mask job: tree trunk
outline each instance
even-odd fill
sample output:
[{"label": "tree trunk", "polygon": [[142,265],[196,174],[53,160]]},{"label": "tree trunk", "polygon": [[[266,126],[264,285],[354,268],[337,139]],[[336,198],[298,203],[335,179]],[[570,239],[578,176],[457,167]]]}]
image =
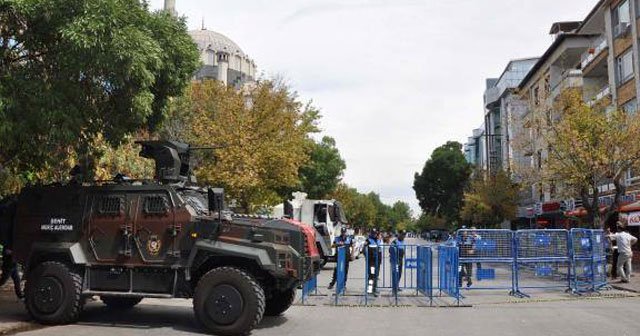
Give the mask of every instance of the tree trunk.
[{"label": "tree trunk", "polygon": [[600,217],[598,197],[599,197],[599,191],[596,185],[592,185],[593,193],[592,198],[588,191],[585,187],[581,191],[581,196],[585,210],[587,211],[587,223],[593,228],[597,228],[600,224]]},{"label": "tree trunk", "polygon": [[621,197],[626,193],[626,188],[621,181],[621,176],[613,178],[613,183],[615,188],[615,192],[614,199],[612,203],[607,210],[604,220],[600,228],[604,228],[604,224],[606,224],[612,216],[616,214],[619,210]]}]

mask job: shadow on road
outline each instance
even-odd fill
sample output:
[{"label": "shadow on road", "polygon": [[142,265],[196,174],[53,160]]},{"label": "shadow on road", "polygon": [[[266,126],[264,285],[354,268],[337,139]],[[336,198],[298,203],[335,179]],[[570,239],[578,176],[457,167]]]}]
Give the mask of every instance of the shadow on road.
[{"label": "shadow on road", "polygon": [[[87,305],[77,325],[89,326],[121,328],[139,330],[150,330],[164,328],[170,328],[180,332],[207,334],[199,324],[196,319],[192,308],[188,306],[171,306],[149,305],[142,305],[126,310],[113,310],[101,305]],[[279,316],[277,317],[264,317],[262,321],[256,329],[268,329],[281,326],[287,322],[286,316]]]},{"label": "shadow on road", "polygon": [[87,326],[111,327],[137,329],[145,329],[172,328],[179,331],[205,334],[194,317],[193,309],[189,307],[142,305],[126,310],[115,310],[99,305],[85,306],[85,308],[80,320],[77,324]]}]

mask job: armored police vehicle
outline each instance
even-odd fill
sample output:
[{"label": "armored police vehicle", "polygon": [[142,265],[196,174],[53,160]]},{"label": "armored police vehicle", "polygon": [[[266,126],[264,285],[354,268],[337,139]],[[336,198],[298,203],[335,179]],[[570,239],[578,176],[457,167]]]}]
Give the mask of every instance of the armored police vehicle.
[{"label": "armored police vehicle", "polygon": [[257,218],[227,214],[223,208],[223,190],[198,187],[193,182],[190,160],[191,148],[185,144],[168,141],[143,141],[140,156],[156,160],[155,180],[130,180],[121,176],[114,180],[89,184],[75,183],[26,187],[18,197],[14,219],[14,253],[17,261],[24,265],[26,270],[26,309],[35,320],[45,324],[63,324],[77,321],[87,298],[98,296],[106,306],[122,309],[134,306],[144,298],[192,298],[196,317],[208,331],[222,335],[246,334],[259,323],[264,315],[278,315],[287,310],[294,300],[296,288],[319,272],[320,261],[314,230],[294,220]]}]

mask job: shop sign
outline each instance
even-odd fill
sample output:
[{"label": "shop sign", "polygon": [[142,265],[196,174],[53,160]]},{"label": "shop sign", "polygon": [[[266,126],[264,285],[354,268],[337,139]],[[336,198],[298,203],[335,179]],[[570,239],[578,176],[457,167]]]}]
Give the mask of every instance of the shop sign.
[{"label": "shop sign", "polygon": [[628,214],[627,217],[628,226],[640,226],[640,212],[632,212]]}]

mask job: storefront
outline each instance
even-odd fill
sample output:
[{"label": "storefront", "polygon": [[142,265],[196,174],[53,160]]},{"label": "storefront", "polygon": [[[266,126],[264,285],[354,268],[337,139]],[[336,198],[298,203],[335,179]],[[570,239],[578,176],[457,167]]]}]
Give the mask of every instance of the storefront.
[{"label": "storefront", "polygon": [[[619,213],[619,219],[622,224],[627,226],[628,232],[634,236],[640,239],[640,201],[638,201],[621,207]],[[632,248],[635,252],[640,252],[640,244],[636,243]],[[634,253],[634,262],[640,262],[640,253]]]}]

